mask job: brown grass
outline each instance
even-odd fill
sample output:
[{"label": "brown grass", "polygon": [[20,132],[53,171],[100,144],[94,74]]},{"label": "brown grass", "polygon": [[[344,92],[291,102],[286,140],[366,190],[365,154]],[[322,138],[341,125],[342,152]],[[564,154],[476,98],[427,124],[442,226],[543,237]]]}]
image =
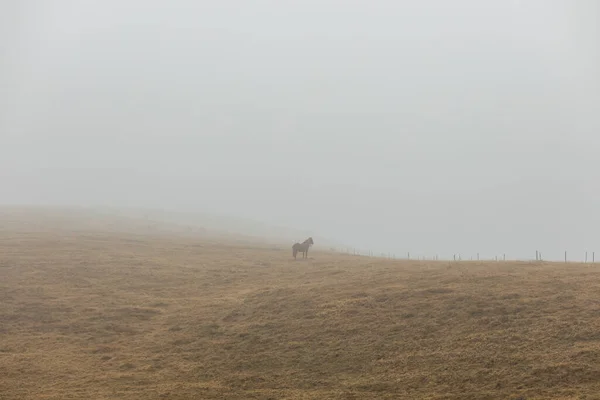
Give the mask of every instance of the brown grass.
[{"label": "brown grass", "polygon": [[291,250],[200,242],[191,238],[102,234],[5,233],[0,234],[0,399],[372,399],[600,399],[600,266],[570,264],[405,262],[311,252],[309,261],[291,260]]}]

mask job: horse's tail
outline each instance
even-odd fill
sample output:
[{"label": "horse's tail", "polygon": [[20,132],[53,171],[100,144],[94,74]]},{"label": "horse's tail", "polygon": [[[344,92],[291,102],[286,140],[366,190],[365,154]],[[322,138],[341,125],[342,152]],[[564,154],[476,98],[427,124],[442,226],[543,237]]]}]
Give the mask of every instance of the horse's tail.
[{"label": "horse's tail", "polygon": [[292,246],[293,252],[293,257],[296,258],[298,252],[298,248],[297,243]]}]

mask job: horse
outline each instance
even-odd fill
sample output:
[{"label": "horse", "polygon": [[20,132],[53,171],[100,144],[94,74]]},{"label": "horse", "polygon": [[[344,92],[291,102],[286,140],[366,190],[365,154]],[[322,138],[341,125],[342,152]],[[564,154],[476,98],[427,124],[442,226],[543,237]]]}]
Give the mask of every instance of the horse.
[{"label": "horse", "polygon": [[307,238],[303,243],[296,243],[292,246],[293,254],[294,259],[296,259],[297,253],[299,252],[303,253],[303,258],[307,258],[307,254],[310,246],[314,244],[312,237]]}]

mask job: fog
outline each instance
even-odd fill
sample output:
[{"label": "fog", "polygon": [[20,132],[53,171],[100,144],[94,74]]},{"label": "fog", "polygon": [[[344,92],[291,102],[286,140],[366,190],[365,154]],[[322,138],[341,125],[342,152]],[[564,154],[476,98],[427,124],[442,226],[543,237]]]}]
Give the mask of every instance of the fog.
[{"label": "fog", "polygon": [[319,236],[378,252],[448,257],[455,253],[486,256],[534,257],[537,248],[548,258],[560,258],[564,252],[600,251],[599,215],[600,193],[600,3],[594,0],[316,1],[124,1],[27,0],[0,2],[0,204],[13,204],[136,207],[229,215],[310,231],[319,245]]}]

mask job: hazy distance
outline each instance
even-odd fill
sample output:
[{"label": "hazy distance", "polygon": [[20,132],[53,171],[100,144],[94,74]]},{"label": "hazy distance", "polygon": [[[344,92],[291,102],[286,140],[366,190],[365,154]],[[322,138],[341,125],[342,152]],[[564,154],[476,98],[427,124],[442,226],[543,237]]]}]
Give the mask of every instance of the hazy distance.
[{"label": "hazy distance", "polygon": [[599,214],[600,192],[600,3],[594,0],[316,1],[122,1],[14,0],[0,3],[0,204],[136,207],[231,215],[312,232],[317,246],[319,235],[365,249],[401,254],[450,256],[454,253],[532,257],[538,248],[548,258],[561,258],[564,250],[581,255],[587,250],[600,252]]}]

